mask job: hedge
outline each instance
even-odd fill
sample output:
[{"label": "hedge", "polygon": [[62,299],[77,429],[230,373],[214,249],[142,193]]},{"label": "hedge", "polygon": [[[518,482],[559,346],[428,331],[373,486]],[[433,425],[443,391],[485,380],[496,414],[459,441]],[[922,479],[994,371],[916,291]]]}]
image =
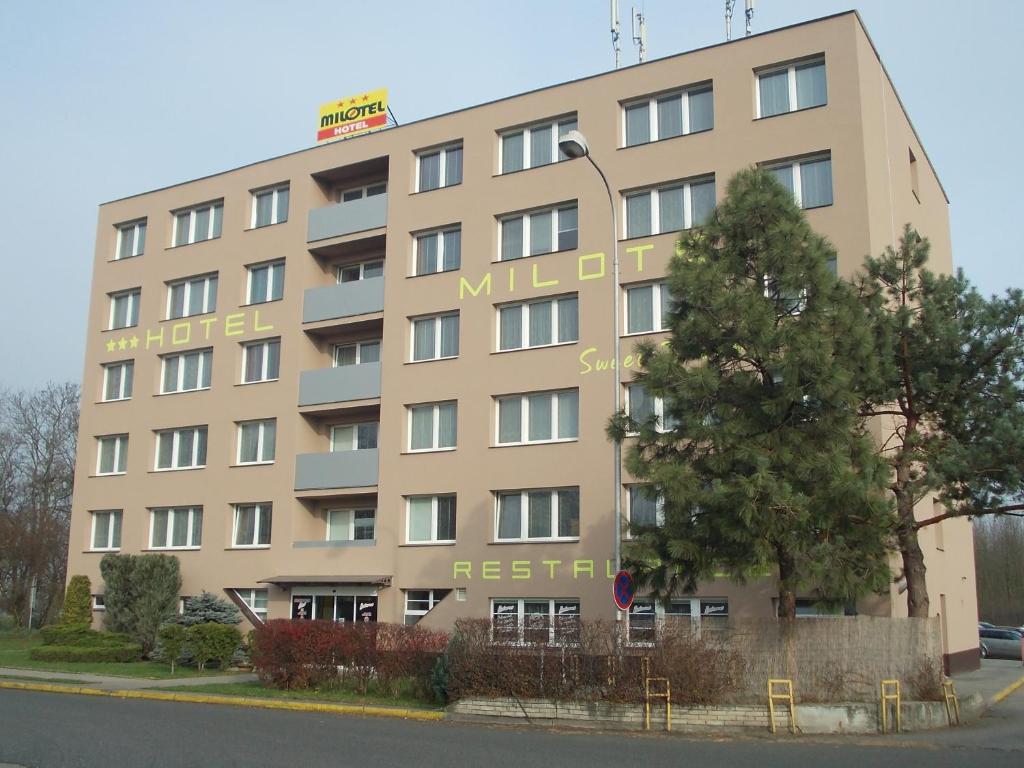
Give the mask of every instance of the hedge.
[{"label": "hedge", "polygon": [[136,643],[116,646],[92,647],[45,645],[30,649],[29,658],[37,661],[60,662],[131,662],[138,661],[142,654],[142,647]]},{"label": "hedge", "polygon": [[44,645],[50,646],[79,647],[118,647],[131,644],[131,640],[126,634],[107,632],[99,632],[86,626],[76,625],[52,625],[41,628],[40,633]]}]

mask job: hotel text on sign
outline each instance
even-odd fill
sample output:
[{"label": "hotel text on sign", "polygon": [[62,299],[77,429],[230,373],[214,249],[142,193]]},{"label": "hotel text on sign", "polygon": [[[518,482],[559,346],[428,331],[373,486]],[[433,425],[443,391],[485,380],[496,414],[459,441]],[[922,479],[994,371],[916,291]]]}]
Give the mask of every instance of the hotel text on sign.
[{"label": "hotel text on sign", "polygon": [[319,112],[319,122],[317,134],[317,143],[323,143],[351,137],[384,127],[387,123],[387,89],[380,89],[363,94],[349,97],[321,105]]}]

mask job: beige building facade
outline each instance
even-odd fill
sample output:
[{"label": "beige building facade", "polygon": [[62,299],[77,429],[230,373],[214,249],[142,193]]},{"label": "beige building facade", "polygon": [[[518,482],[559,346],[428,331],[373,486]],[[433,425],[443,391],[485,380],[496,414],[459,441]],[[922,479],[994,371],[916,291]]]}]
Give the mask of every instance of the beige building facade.
[{"label": "beige building facade", "polygon": [[[835,243],[844,276],[896,239],[905,221],[930,238],[936,268],[952,269],[947,198],[858,16],[848,13],[627,68],[295,153],[102,205],[97,228],[68,574],[86,573],[100,586],[99,563],[105,552],[165,552],[179,557],[186,596],[206,590],[232,598],[252,621],[283,617],[415,622],[446,629],[460,616],[488,617],[510,638],[558,633],[566,620],[612,618],[613,498],[619,492],[626,517],[657,516],[628,480],[614,488],[611,445],[604,434],[616,379],[632,408],[660,408],[631,385],[637,341],[662,338],[663,282],[678,230],[701,223],[735,171],[754,165],[770,166],[793,189],[811,224]],[[969,523],[952,520],[922,531],[933,609],[942,614],[944,645],[954,667],[977,663],[973,551]],[[674,601],[669,611],[703,622],[730,615],[773,615],[773,581],[744,585],[718,580]],[[619,216],[621,370],[613,371],[610,218],[606,191],[588,163],[561,158],[557,138],[569,129],[581,130],[609,181]],[[905,600],[895,584],[890,595],[860,605],[860,611],[905,616]],[[641,600],[625,620],[641,635],[664,609]]]}]

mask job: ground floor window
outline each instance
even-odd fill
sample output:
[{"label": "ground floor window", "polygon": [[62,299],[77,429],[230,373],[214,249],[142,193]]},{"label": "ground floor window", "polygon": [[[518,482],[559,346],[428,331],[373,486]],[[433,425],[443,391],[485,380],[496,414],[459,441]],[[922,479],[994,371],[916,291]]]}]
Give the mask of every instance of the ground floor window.
[{"label": "ground floor window", "polygon": [[499,599],[492,599],[492,637],[495,642],[566,644],[578,642],[580,627],[580,603],[578,598],[522,598]]},{"label": "ground floor window", "polygon": [[292,596],[291,618],[302,620],[331,620],[341,622],[377,622],[378,598],[374,595],[332,594],[310,594],[304,595],[296,593]]},{"label": "ground floor window", "polygon": [[450,590],[444,589],[429,589],[425,590],[405,590],[405,625],[414,625],[430,610],[445,597],[449,594]]},{"label": "ground floor window", "polygon": [[266,621],[268,613],[268,589],[236,589],[236,594],[260,620]]},{"label": "ground floor window", "polygon": [[652,598],[636,598],[629,611],[628,630],[630,643],[653,643],[659,627],[671,621],[688,621],[693,627],[712,628],[724,623],[728,616],[728,600],[723,598],[705,598],[682,597],[672,599],[667,606]]}]

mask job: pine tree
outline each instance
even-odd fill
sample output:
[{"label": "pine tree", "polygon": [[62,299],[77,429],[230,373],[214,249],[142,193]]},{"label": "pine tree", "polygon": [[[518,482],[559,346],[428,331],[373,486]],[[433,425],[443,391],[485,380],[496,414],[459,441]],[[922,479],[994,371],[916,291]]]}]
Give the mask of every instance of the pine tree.
[{"label": "pine tree", "polygon": [[90,626],[92,619],[92,608],[91,585],[89,577],[84,575],[75,575],[70,578],[66,591],[65,597],[60,616],[60,624],[70,626]]},{"label": "pine tree", "polygon": [[[897,535],[907,587],[909,616],[926,617],[929,613],[925,563],[917,531],[949,517],[1020,513],[1024,508],[1024,305],[1020,289],[984,299],[961,274],[937,276],[926,269],[930,245],[907,224],[897,248],[890,247],[880,258],[868,258],[857,286],[875,330],[876,353],[881,361],[881,375],[867,394],[861,410],[865,418],[888,417],[895,426],[882,447],[892,472],[892,488],[896,501]],[[934,493],[946,508],[942,513],[920,520],[915,517],[915,504]]]},{"label": "pine tree", "polygon": [[687,591],[723,570],[736,579],[777,574],[780,616],[794,617],[797,590],[844,603],[886,586],[889,576],[887,554],[892,518],[885,466],[858,420],[859,383],[878,375],[872,336],[855,293],[832,275],[833,248],[811,229],[789,194],[764,170],[748,170],[734,177],[713,219],[703,229],[684,232],[669,271],[671,337],[665,346],[640,345],[643,369],[638,378],[649,395],[664,398],[665,424],[650,416],[640,422],[621,413],[608,427],[612,438],[640,433],[627,451],[626,468],[664,500],[664,524],[645,528],[634,526],[625,561],[639,581],[665,600],[672,592]]},{"label": "pine tree", "polygon": [[240,612],[234,605],[204,590],[200,595],[187,598],[184,605],[184,610],[180,616],[175,617],[175,622],[187,627],[198,624],[213,623],[233,625],[239,624],[242,619]]}]

